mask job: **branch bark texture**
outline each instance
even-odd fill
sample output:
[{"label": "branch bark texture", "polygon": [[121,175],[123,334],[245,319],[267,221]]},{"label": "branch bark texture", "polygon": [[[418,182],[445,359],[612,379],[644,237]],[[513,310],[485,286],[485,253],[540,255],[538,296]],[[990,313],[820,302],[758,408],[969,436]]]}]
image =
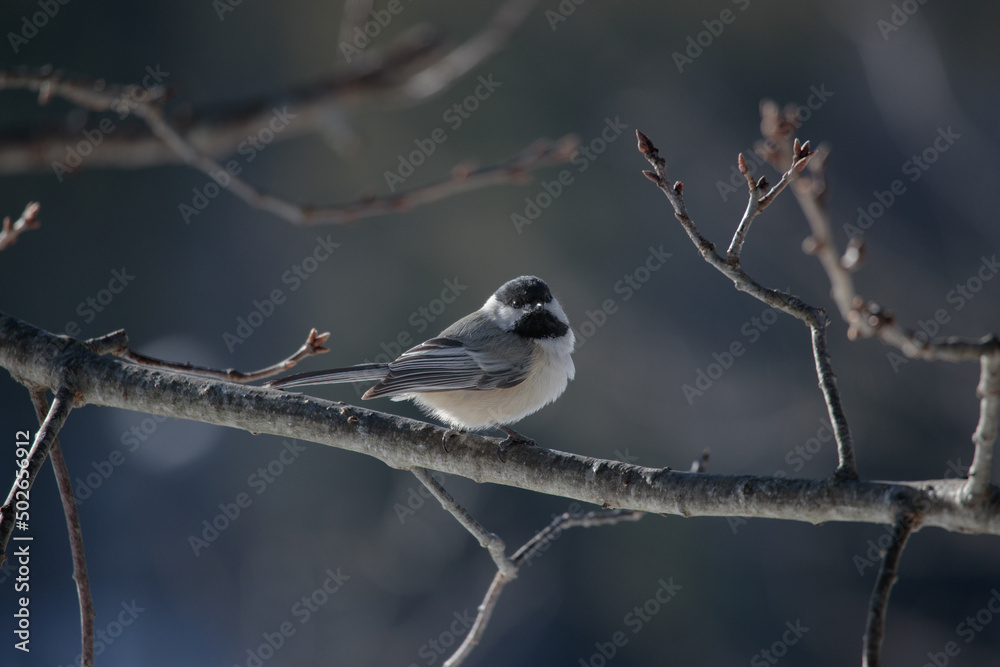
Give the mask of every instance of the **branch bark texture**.
[{"label": "branch bark texture", "polygon": [[843,479],[778,479],[764,476],[703,474],[644,467],[541,448],[516,448],[501,462],[496,455],[496,440],[469,433],[452,438],[444,448],[442,427],[339,403],[140,366],[115,357],[98,355],[79,341],[46,332],[0,312],[0,365],[24,382],[47,387],[69,387],[78,404],[91,404],[198,421],[250,431],[306,440],[372,456],[397,469],[423,467],[484,482],[511,486],[609,507],[683,516],[732,516],[784,519],[810,522],[845,521],[891,524],[902,510],[922,517],[922,524],[960,532],[1000,534],[1000,495],[994,486],[974,503],[963,501],[964,480],[938,480],[907,482],[878,482]]}]

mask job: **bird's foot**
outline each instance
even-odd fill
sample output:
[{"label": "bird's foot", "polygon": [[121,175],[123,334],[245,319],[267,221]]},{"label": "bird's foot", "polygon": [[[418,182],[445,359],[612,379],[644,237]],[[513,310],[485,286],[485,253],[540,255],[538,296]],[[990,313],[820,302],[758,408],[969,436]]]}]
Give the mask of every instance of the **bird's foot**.
[{"label": "bird's foot", "polygon": [[450,439],[456,437],[465,433],[465,429],[459,429],[449,428],[442,436],[442,442],[445,452],[449,453],[448,447],[448,443]]}]

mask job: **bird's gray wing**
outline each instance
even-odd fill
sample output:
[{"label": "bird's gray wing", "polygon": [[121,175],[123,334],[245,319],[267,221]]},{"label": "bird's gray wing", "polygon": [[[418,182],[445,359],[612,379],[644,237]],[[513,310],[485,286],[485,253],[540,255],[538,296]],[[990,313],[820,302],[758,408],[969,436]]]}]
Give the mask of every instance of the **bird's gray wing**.
[{"label": "bird's gray wing", "polygon": [[[388,375],[365,394],[365,398],[408,393],[457,390],[482,390],[511,387],[523,381],[530,369],[526,360],[530,358],[529,350],[510,350],[523,353],[509,355],[522,361],[513,362],[498,358],[489,352],[490,345],[470,346],[458,339],[447,337],[437,337],[424,342],[405,352],[389,365]],[[531,345],[529,340],[518,344]]]}]

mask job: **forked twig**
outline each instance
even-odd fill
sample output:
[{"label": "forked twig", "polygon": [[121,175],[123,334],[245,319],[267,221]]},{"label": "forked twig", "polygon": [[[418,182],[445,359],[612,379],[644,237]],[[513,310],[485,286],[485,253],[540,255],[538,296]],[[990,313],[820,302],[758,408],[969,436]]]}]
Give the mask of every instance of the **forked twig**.
[{"label": "forked twig", "polygon": [[130,350],[128,337],[124,329],[84,341],[90,349],[99,354],[112,354],[144,366],[177,371],[214,378],[227,381],[241,383],[251,382],[276,375],[291,368],[307,357],[325,353],[329,351],[324,345],[330,336],[329,332],[319,333],[313,328],[300,348],[287,358],[275,364],[258,370],[246,372],[233,369],[216,369],[194,365],[188,362],[180,363],[161,360]]},{"label": "forked twig", "polygon": [[[55,437],[50,448],[50,458],[57,483],[67,525],[73,564],[73,578],[76,584],[80,609],[81,625],[81,667],[93,667],[95,658],[95,647],[94,620],[96,616],[82,535],[82,529],[69,471],[61,450],[59,439]],[[50,408],[43,389],[32,388],[29,391],[40,426],[43,422]]]},{"label": "forked twig", "polygon": [[740,263],[740,252],[751,222],[805,166],[812,154],[809,143],[794,142],[792,163],[782,176],[778,184],[768,190],[766,180],[753,181],[750,177],[744,159],[740,164],[748,182],[750,201],[725,258],[719,255],[714,245],[702,235],[687,212],[683,197],[683,186],[681,182],[671,183],[666,174],[666,163],[647,136],[637,131],[638,149],[654,168],[642,173],[665,194],[682,226],[706,262],[731,279],[738,290],[743,291],[771,306],[804,322],[810,329],[818,379],[834,429],[839,460],[834,476],[839,479],[858,479],[851,436],[827,350],[825,335],[827,319],[823,311],[804,302],[795,296],[764,287],[757,282],[742,269]]},{"label": "forked twig", "polygon": [[519,568],[547,543],[558,537],[561,532],[571,527],[589,527],[612,524],[627,520],[637,520],[645,514],[631,510],[598,510],[580,514],[565,513],[555,518],[551,524],[536,534],[509,558],[505,555],[506,547],[501,538],[485,529],[471,514],[454,499],[448,491],[423,468],[414,468],[410,470],[452,515],[475,537],[481,546],[488,550],[498,569],[477,612],[477,617],[464,640],[450,657],[443,663],[443,667],[455,667],[463,662],[479,642],[487,626],[504,586],[517,577]]}]

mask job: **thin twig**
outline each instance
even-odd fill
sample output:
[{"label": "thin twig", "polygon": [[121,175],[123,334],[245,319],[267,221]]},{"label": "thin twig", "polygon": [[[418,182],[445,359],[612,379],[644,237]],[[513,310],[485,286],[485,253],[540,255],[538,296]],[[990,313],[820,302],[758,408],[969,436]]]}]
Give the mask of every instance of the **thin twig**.
[{"label": "thin twig", "polygon": [[836,478],[857,479],[858,475],[853,448],[853,440],[844,411],[828,351],[826,341],[827,316],[820,310],[815,324],[810,324],[813,350],[819,384],[824,396],[828,411],[828,415],[834,428],[835,439],[838,447],[838,467],[835,473]]},{"label": "thin twig", "polygon": [[504,587],[509,582],[499,570],[495,575],[483,600],[477,608],[477,617],[465,638],[452,655],[444,661],[443,667],[457,667],[468,657],[480,641],[491,618],[499,597]]},{"label": "thin twig", "polygon": [[750,195],[744,215],[737,227],[727,253],[727,261],[732,264],[739,265],[740,261],[740,254],[751,224],[762,211],[766,209],[785,188],[790,183],[798,176],[809,161],[812,155],[808,141],[801,147],[796,138],[793,153],[796,157],[789,169],[784,172],[776,185],[768,190],[768,181],[763,177],[754,182],[745,159],[741,153],[738,157],[738,168],[747,180]]},{"label": "thin twig", "polygon": [[838,448],[838,466],[834,476],[839,479],[858,479],[851,436],[825,343],[826,317],[822,310],[812,306],[792,295],[763,287],[746,273],[740,266],[739,253],[751,221],[762,208],[770,204],[781,191],[806,165],[811,155],[809,143],[794,142],[792,163],[777,185],[770,189],[760,200],[767,202],[754,204],[760,191],[768,185],[763,179],[755,183],[747,176],[750,192],[751,204],[736,233],[726,259],[720,256],[712,243],[703,236],[687,212],[683,197],[683,186],[681,182],[671,183],[666,174],[666,163],[647,136],[637,131],[638,149],[654,168],[643,172],[666,196],[682,226],[705,260],[733,281],[736,288],[749,294],[769,305],[804,322],[810,328],[818,379],[830,417],[836,427],[835,432]]},{"label": "thin twig", "polygon": [[980,418],[972,438],[975,445],[974,458],[968,474],[968,482],[966,488],[966,497],[971,501],[978,500],[987,494],[990,485],[994,448],[998,427],[997,419],[1000,406],[1000,353],[996,352],[991,354],[983,354],[981,358],[981,377],[976,391],[980,401]]},{"label": "thin twig", "polygon": [[22,233],[31,230],[39,228],[41,224],[38,218],[38,214],[40,207],[39,202],[30,202],[25,208],[18,220],[12,223],[9,217],[5,217],[0,228],[0,251],[14,244]]},{"label": "thin twig", "polygon": [[[61,450],[60,442],[58,437],[53,440],[50,450],[50,457],[66,519],[73,564],[73,578],[76,583],[81,617],[81,667],[92,667],[94,663],[94,620],[96,615],[90,583],[80,520],[72,486],[70,474]],[[44,389],[31,389],[30,393],[39,423],[43,423],[49,408]]]},{"label": "thin twig", "polygon": [[[204,153],[217,159],[233,153],[241,141],[266,124],[275,107],[290,106],[299,117],[295,123],[273,138],[281,142],[306,133],[328,130],[331,117],[341,114],[340,108],[350,102],[387,96],[409,104],[443,91],[501,49],[528,17],[537,0],[509,0],[499,8],[484,29],[450,51],[414,71],[440,48],[438,30],[407,31],[380,54],[370,49],[360,61],[340,73],[311,82],[283,89],[269,96],[252,98],[233,104],[174,114],[168,122],[178,128],[185,140]],[[79,142],[79,133],[55,127],[55,132],[33,127],[30,132],[19,128],[0,136],[0,173],[19,173],[50,168],[53,162],[65,159],[65,147]],[[180,156],[147,131],[122,130],[103,136],[102,145],[87,158],[87,167],[145,167],[182,160]],[[36,69],[0,69],[0,90],[21,88],[39,91],[45,102],[65,75],[50,68]],[[146,101],[165,98],[169,91],[162,85],[146,91],[135,85],[132,91],[145,94]],[[80,89],[123,90],[102,82],[75,81]],[[85,108],[93,109],[90,101],[73,100]]]},{"label": "thin twig", "polygon": [[[851,273],[860,266],[864,251],[863,239],[853,238],[844,256],[840,255],[832,234],[829,216],[824,204],[826,192],[825,165],[829,150],[820,146],[809,163],[809,173],[795,180],[792,189],[810,227],[811,235],[803,244],[805,251],[817,257],[831,284],[831,296],[848,328],[848,337],[852,340],[877,336],[882,342],[897,348],[907,357],[927,360],[958,361],[979,360],[983,355],[1000,351],[1000,341],[992,334],[977,341],[952,338],[929,341],[917,332],[901,329],[893,314],[873,302],[867,301],[857,293]],[[765,140],[758,145],[758,151],[776,170],[786,173],[795,160],[793,134],[797,126],[795,106],[782,110],[774,102],[766,101],[761,104],[761,133]]]},{"label": "thin twig", "polygon": [[364,218],[398,212],[474,189],[502,183],[523,183],[531,170],[568,162],[574,154],[578,143],[575,137],[567,136],[555,141],[543,140],[534,143],[519,154],[505,161],[486,167],[471,169],[461,166],[453,170],[447,178],[409,191],[382,197],[366,197],[352,203],[331,207],[321,207],[293,202],[261,191],[227,169],[214,157],[199,148],[166,117],[159,103],[163,96],[157,88],[151,91],[137,86],[88,86],[78,81],[63,78],[60,72],[16,73],[0,71],[0,88],[27,88],[47,97],[58,95],[92,111],[116,110],[121,114],[132,114],[144,121],[156,138],[171,149],[185,164],[204,173],[250,205],[298,225],[317,224],[345,224]]},{"label": "thin twig", "polygon": [[480,545],[487,550],[497,566],[499,575],[506,579],[514,579],[517,575],[517,569],[513,562],[506,555],[506,546],[501,538],[485,529],[464,507],[460,505],[448,491],[423,468],[415,468],[410,470],[441,504],[450,513],[476,538]]},{"label": "thin twig", "polygon": [[710,451],[707,447],[698,459],[693,461],[690,471],[698,473],[706,473],[708,470],[708,464],[710,456]]},{"label": "thin twig", "polygon": [[[510,560],[518,568],[549,542],[557,538],[564,530],[574,527],[591,527],[614,524],[623,521],[634,521],[643,517],[645,513],[631,510],[596,510],[580,514],[565,513],[557,517],[545,528],[535,535],[519,549]],[[443,663],[443,667],[456,667],[464,661],[479,642],[491,617],[504,586],[513,579],[498,571],[479,606],[476,619],[468,634],[453,654]]]},{"label": "thin twig", "polygon": [[36,434],[36,437],[27,457],[20,468],[5,502],[0,508],[0,566],[6,560],[6,549],[15,525],[15,508],[18,492],[29,493],[36,478],[49,453],[51,446],[73,407],[74,398],[71,390],[64,385],[59,388],[44,421]]},{"label": "thin twig", "polygon": [[435,63],[416,74],[400,87],[402,94],[414,101],[419,101],[442,91],[456,79],[472,70],[489,57],[501,49],[530,14],[539,0],[508,0],[495,13],[484,29]]},{"label": "thin twig", "polygon": [[[245,372],[234,369],[215,369],[194,365],[188,362],[182,363],[163,361],[134,351],[129,349],[127,336],[123,330],[86,342],[114,346],[108,351],[118,356],[144,366],[178,371],[240,383],[252,382],[279,374],[293,367],[307,357],[325,353],[330,350],[324,346],[330,335],[329,331],[319,334],[314,327],[300,348],[286,359],[267,367],[253,371]],[[113,341],[110,337],[117,337]]]},{"label": "thin twig", "polygon": [[520,566],[530,560],[537,551],[556,538],[564,531],[576,527],[588,528],[614,524],[624,521],[637,521],[645,516],[644,512],[634,510],[618,509],[611,510],[594,510],[583,513],[572,513],[566,512],[554,518],[550,524],[537,533],[516,551],[511,559],[516,565]]},{"label": "thin twig", "polygon": [[918,525],[918,521],[912,514],[902,513],[897,517],[893,528],[892,541],[884,555],[870,599],[866,628],[863,640],[863,667],[879,667],[882,642],[884,636],[886,613],[890,592],[897,579],[898,564],[903,550],[914,528]]}]

